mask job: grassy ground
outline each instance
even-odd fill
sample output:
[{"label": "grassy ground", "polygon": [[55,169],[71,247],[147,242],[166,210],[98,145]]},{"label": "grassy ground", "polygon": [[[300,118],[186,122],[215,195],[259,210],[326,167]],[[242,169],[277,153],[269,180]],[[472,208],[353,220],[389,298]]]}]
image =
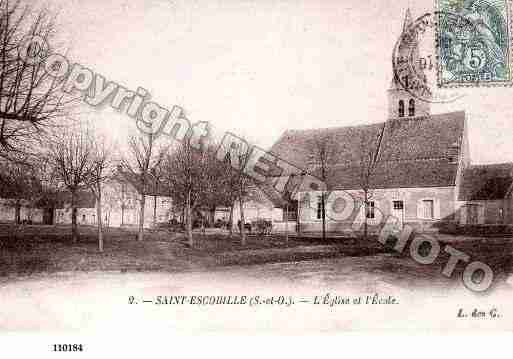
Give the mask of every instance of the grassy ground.
[{"label": "grassy ground", "polygon": [[[0,229],[0,277],[45,273],[75,271],[151,271],[174,272],[205,270],[228,265],[243,265],[284,262],[292,262],[330,258],[375,256],[385,253],[389,253],[387,258],[396,258],[382,263],[386,270],[392,272],[402,272],[405,261],[411,261],[407,247],[402,255],[393,252],[390,245],[384,246],[378,242],[376,238],[371,238],[366,241],[347,238],[333,238],[324,241],[316,237],[303,238],[291,237],[287,240],[282,236],[249,236],[246,245],[242,247],[238,235],[231,238],[224,234],[216,233],[204,235],[195,232],[195,246],[189,249],[185,235],[161,231],[148,231],[143,242],[136,241],[136,231],[126,229],[107,229],[105,235],[105,252],[98,253],[95,227],[80,226],[80,240],[76,243],[71,243],[71,230],[69,226],[27,226],[20,230],[16,230],[11,226],[2,225]],[[508,238],[468,238],[444,237],[442,242],[448,242],[456,248],[471,256],[473,260],[480,260],[490,265],[498,276],[506,276],[513,272],[513,241]],[[430,268],[439,273],[450,256],[442,251],[436,262]]]},{"label": "grassy ground", "polygon": [[207,234],[195,233],[195,245],[190,248],[184,235],[162,231],[147,231],[143,242],[136,241],[136,231],[127,229],[108,229],[105,233],[104,253],[98,253],[95,227],[80,226],[80,240],[76,243],[71,242],[71,230],[69,226],[29,226],[16,230],[11,226],[2,225],[0,229],[0,276],[15,275],[27,275],[40,272],[83,271],[173,271],[200,270],[225,265],[252,264],[274,262],[294,261],[334,257],[344,255],[364,255],[377,254],[384,251],[383,247],[375,241],[356,245],[352,239],[322,241],[322,239],[312,239],[304,240],[293,238],[286,240],[284,236],[248,236],[246,246],[241,245],[239,236],[235,235],[231,238],[225,234]]}]

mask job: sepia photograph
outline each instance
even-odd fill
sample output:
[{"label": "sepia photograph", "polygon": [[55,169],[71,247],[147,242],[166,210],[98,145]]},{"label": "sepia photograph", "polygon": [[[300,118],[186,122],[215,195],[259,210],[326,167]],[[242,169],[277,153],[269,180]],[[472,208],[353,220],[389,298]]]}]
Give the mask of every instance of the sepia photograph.
[{"label": "sepia photograph", "polygon": [[88,336],[116,333],[110,347],[119,341],[129,349],[136,343],[122,335],[138,331],[143,341],[164,346],[166,340],[152,340],[150,333],[285,335],[362,333],[472,333],[511,332],[513,328],[513,3],[508,0],[258,0],[0,0],[0,337],[59,334],[43,340],[37,355],[71,352],[94,353]]}]

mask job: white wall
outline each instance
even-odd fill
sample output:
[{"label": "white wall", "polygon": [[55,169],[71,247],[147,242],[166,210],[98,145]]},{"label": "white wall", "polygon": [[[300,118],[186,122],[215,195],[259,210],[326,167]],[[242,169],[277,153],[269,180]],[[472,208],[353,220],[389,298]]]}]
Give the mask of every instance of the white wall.
[{"label": "white wall", "polygon": [[[26,202],[22,202],[22,205],[20,209],[20,217],[21,221],[31,219],[33,223],[41,223],[43,219],[43,210],[36,208],[30,208],[26,206]],[[0,222],[14,222],[15,218],[15,208],[11,205],[13,200],[4,199],[0,199]]]},{"label": "white wall", "polygon": [[[102,206],[103,225],[115,227],[121,226],[122,222],[121,218],[122,212],[120,206],[112,206],[105,202]],[[157,197],[157,206],[156,217],[157,223],[163,222],[167,222],[170,218],[171,199],[167,197]],[[97,212],[96,208],[78,208],[77,213],[77,224],[92,225],[97,225]],[[129,208],[125,208],[123,212],[123,224],[136,226],[139,222],[139,212],[140,206],[138,201]],[[145,209],[144,218],[145,216],[144,227],[150,227],[153,225],[154,205],[154,196],[146,196]],[[61,224],[71,224],[71,207],[56,209],[56,223]]]},{"label": "white wall", "polygon": [[[427,228],[441,221],[456,221],[458,217],[457,212],[459,205],[454,200],[454,187],[426,187],[424,188],[411,188],[379,189],[372,191],[372,196],[370,200],[374,202],[376,216],[374,220],[368,219],[368,225],[377,224],[388,216],[397,214],[393,210],[393,200],[400,200],[404,202],[403,219],[403,224],[416,225]],[[352,225],[364,222],[363,198],[363,192],[358,190],[351,190],[347,191],[337,191],[327,199],[326,208],[326,219],[328,230],[338,231],[343,229],[342,224]],[[305,230],[317,231],[321,229],[322,219],[317,219],[317,198],[321,193],[309,192],[311,200],[309,204],[304,198],[308,198],[305,193],[301,193],[300,218]],[[421,204],[423,200],[434,200],[434,218],[430,219],[422,218]],[[334,213],[330,213],[331,208],[337,208]],[[340,213],[350,213],[344,216]]]},{"label": "white wall", "polygon": [[[280,208],[276,208],[270,203],[261,203],[251,200],[244,203],[244,216],[246,222],[256,221],[258,219],[264,219],[274,221],[281,221],[283,217],[283,210]],[[233,222],[236,226],[240,218],[240,209],[239,204],[237,201],[234,206],[233,217]]]}]

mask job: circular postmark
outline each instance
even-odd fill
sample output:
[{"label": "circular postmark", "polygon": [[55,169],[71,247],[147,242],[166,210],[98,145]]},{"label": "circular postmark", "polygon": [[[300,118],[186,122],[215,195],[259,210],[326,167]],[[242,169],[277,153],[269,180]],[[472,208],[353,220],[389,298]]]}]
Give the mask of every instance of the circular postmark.
[{"label": "circular postmark", "polygon": [[[439,30],[439,24],[451,18],[451,23],[467,31],[472,31],[474,25],[471,20],[456,14],[436,11],[432,13],[427,13],[413,21],[404,28],[402,33],[395,45],[392,58],[393,74],[395,82],[403,89],[419,100],[432,103],[446,103],[455,101],[465,96],[453,90],[443,90],[439,82],[441,65],[440,61],[449,60],[444,56],[445,52],[439,50],[447,45],[441,38]],[[444,68],[449,65],[444,61]]]}]

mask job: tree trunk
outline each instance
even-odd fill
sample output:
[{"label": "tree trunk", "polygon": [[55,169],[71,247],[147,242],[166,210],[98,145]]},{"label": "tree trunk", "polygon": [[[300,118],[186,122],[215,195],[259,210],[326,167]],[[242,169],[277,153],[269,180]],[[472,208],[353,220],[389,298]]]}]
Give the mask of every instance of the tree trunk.
[{"label": "tree trunk", "polygon": [[240,228],[241,240],[241,245],[244,246],[246,245],[245,224],[245,221],[243,205],[243,201],[242,197],[239,197],[240,218],[241,224]]},{"label": "tree trunk", "polygon": [[121,188],[122,193],[121,194],[121,226],[125,225],[124,224],[124,219],[125,201],[125,190],[124,183]]},{"label": "tree trunk", "polygon": [[101,197],[101,193],[99,190],[97,197],[97,216],[98,220],[97,224],[98,228],[98,237],[99,253],[103,252],[104,243],[103,242],[102,218],[102,208]]},{"label": "tree trunk", "polygon": [[364,191],[365,195],[364,194],[365,199],[364,204],[363,223],[363,239],[366,240],[367,240],[367,213],[369,204],[368,195],[367,191]]},{"label": "tree trunk", "polygon": [[321,202],[322,220],[322,239],[325,240],[326,238],[326,224],[325,205],[325,197],[324,192],[322,192],[321,197]]},{"label": "tree trunk", "polygon": [[301,196],[299,192],[298,197],[296,213],[297,219],[296,218],[297,224],[297,235],[299,236],[301,233],[301,211],[300,213],[301,205]]},{"label": "tree trunk", "polygon": [[285,215],[284,217],[285,223],[286,241],[287,245],[289,241],[289,235],[288,222],[288,218],[289,206],[288,202],[287,202],[285,210]]},{"label": "tree trunk", "polygon": [[210,210],[210,214],[209,223],[209,227],[214,227],[215,223],[215,218],[216,206],[214,205]]},{"label": "tree trunk", "polygon": [[77,219],[76,196],[76,191],[72,189],[71,194],[71,201],[72,221],[72,242],[75,243],[78,241],[78,234]]},{"label": "tree trunk", "polygon": [[232,203],[230,207],[229,224],[229,237],[231,238],[233,235],[233,216],[234,204]]},{"label": "tree trunk", "polygon": [[153,225],[154,229],[156,227],[157,219],[157,214],[156,216],[157,210],[157,196],[154,196],[154,203],[153,220]]},{"label": "tree trunk", "polygon": [[17,225],[21,224],[21,205],[20,200],[16,200],[15,205],[15,224],[17,224]]},{"label": "tree trunk", "polygon": [[139,226],[138,231],[138,238],[137,236],[138,241],[142,241],[143,240],[144,230],[144,218],[145,206],[145,202],[146,198],[144,194],[142,194],[140,208]]},{"label": "tree trunk", "polygon": [[192,248],[194,244],[193,240],[192,231],[192,220],[191,201],[191,194],[189,190],[188,193],[186,201],[186,228],[189,246]]},{"label": "tree trunk", "polygon": [[27,207],[27,220],[29,224],[32,224],[33,222],[34,211],[33,208],[29,207]]}]

